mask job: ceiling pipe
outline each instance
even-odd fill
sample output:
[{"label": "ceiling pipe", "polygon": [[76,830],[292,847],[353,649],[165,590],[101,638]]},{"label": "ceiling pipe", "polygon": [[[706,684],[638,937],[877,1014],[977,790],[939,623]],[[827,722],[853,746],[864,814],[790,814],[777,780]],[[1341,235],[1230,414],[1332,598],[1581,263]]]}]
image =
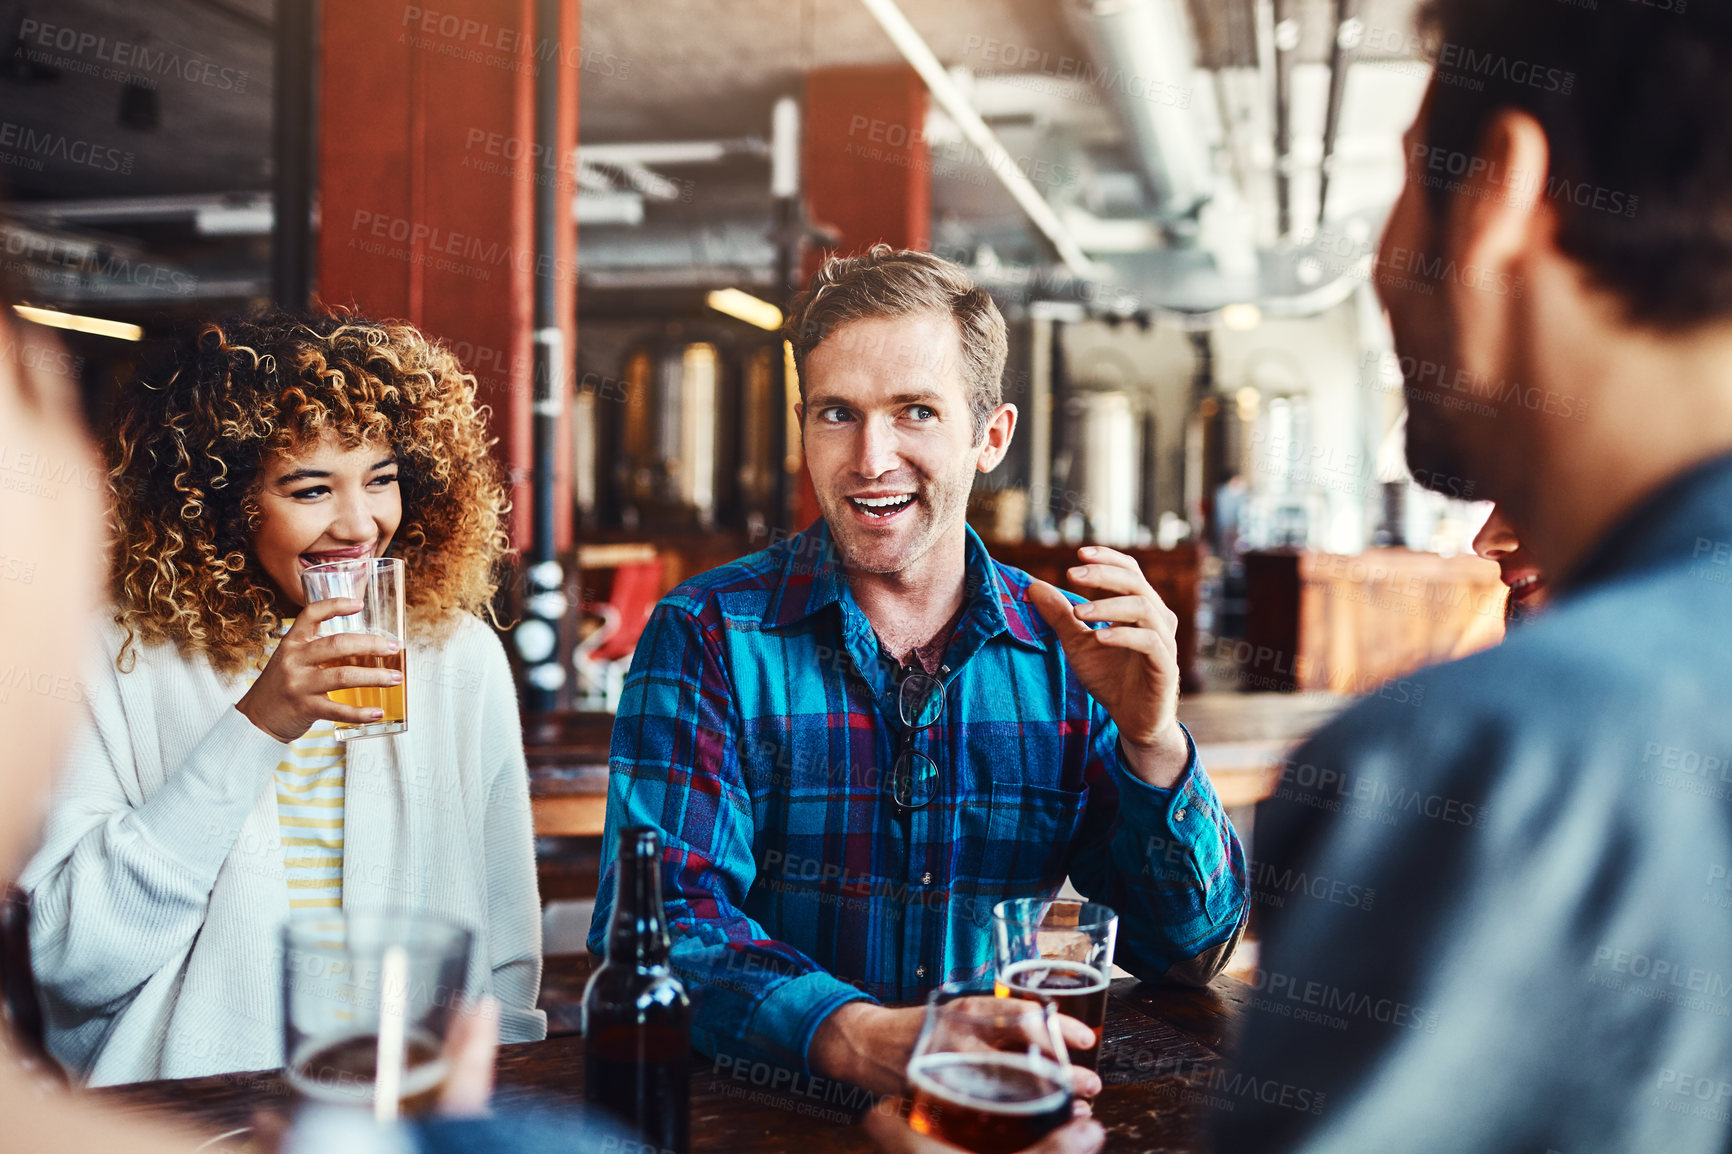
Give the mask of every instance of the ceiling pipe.
[{"label": "ceiling pipe", "polygon": [[1358,43],[1362,33],[1357,16],[1358,0],[1336,0],[1336,20],[1330,63],[1330,84],[1323,136],[1318,198],[1317,225],[1320,230],[1324,221],[1340,115],[1343,104],[1348,70],[1352,62],[1354,48]]},{"label": "ceiling pipe", "polygon": [[797,290],[797,270],[800,240],[798,229],[801,213],[800,196],[800,105],[794,97],[785,95],[776,100],[772,113],[770,190],[774,207],[775,225],[773,236],[776,247],[776,286],[775,303],[786,308]]},{"label": "ceiling pipe", "polygon": [[117,222],[193,220],[202,212],[228,209],[252,211],[271,209],[273,196],[268,192],[233,192],[99,198],[24,202],[11,205],[12,215],[54,225],[99,224]]},{"label": "ceiling pipe", "polygon": [[1274,0],[1275,89],[1275,171],[1277,206],[1277,237],[1285,241],[1292,233],[1292,189],[1293,167],[1291,120],[1292,90],[1292,74],[1300,38],[1300,23],[1294,12],[1294,0]]},{"label": "ceiling pipe", "polygon": [[1208,152],[1191,109],[1194,66],[1191,47],[1194,42],[1183,0],[1082,0],[1079,6],[1085,39],[1100,72],[1094,83],[1105,88],[1136,159],[1156,215],[1170,221],[1191,216],[1212,196],[1213,177]]},{"label": "ceiling pipe", "polygon": [[1092,277],[1101,275],[1071,233],[979,115],[923,39],[906,18],[894,0],[860,0],[925,84],[941,108],[956,124],[970,144],[983,154],[987,165],[1025,214],[1052,246],[1062,263],[1079,277]]},{"label": "ceiling pipe", "polygon": [[[542,171],[534,187],[532,220],[535,267],[532,296],[532,419],[531,534],[522,618],[514,630],[514,642],[524,666],[524,707],[541,713],[557,708],[570,671],[560,641],[567,609],[564,570],[556,554],[556,458],[569,386],[565,334],[561,324],[559,281],[552,271],[557,268],[563,211],[561,182]],[[556,68],[541,67],[534,78],[534,136],[538,158],[559,156],[560,74]],[[537,0],[534,11],[537,42],[562,49],[562,0]]]},{"label": "ceiling pipe", "polygon": [[[273,203],[280,211],[254,214],[253,227],[262,222],[271,236],[271,283],[274,302],[285,309],[298,310],[306,307],[312,290],[314,244],[312,226],[316,160],[317,116],[318,5],[310,0],[280,4],[271,34],[273,43]],[[250,231],[245,220],[235,221],[230,214],[205,212],[197,218],[201,234],[223,233],[225,221],[241,234]]]},{"label": "ceiling pipe", "polygon": [[760,138],[750,136],[741,138],[687,141],[651,141],[604,144],[581,144],[578,150],[580,163],[616,166],[652,166],[715,163],[733,155],[765,156],[770,152],[769,146]]}]

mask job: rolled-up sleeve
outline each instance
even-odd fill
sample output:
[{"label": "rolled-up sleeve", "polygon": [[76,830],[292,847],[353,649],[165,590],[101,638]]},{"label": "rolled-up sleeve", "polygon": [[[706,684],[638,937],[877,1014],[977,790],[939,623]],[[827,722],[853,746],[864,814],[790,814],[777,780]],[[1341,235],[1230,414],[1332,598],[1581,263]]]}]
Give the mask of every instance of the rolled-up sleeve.
[{"label": "rolled-up sleeve", "polygon": [[1186,732],[1189,761],[1180,779],[1171,789],[1155,788],[1135,777],[1123,763],[1117,728],[1097,703],[1089,768],[1090,804],[1070,875],[1079,892],[1113,907],[1121,915],[1116,962],[1140,978],[1201,985],[1223,970],[1243,931],[1249,908],[1248,874],[1243,851],[1235,831],[1198,758],[1195,744]]}]

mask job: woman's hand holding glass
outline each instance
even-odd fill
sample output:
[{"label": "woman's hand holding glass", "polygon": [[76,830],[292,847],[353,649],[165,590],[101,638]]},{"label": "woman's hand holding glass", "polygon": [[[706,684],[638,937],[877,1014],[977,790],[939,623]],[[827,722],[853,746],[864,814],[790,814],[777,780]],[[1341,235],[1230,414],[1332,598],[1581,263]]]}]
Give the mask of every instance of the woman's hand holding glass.
[{"label": "woman's hand holding glass", "polygon": [[318,637],[318,625],[329,619],[359,612],[363,604],[356,598],[332,598],[307,605],[284,636],[260,676],[235,707],[256,726],[284,743],[300,738],[318,719],[357,725],[378,721],[383,718],[383,710],[339,704],[326,695],[334,690],[400,685],[403,675],[398,670],[347,663],[347,659],[390,656],[402,648],[398,642],[378,634],[344,633]]}]

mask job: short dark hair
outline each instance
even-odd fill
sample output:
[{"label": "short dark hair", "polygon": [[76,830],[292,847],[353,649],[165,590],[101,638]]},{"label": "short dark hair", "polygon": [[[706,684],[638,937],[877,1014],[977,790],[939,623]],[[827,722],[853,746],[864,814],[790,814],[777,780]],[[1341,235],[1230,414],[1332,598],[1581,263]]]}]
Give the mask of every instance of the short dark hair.
[{"label": "short dark hair", "polygon": [[804,400],[807,357],[827,337],[850,321],[925,314],[950,315],[958,324],[975,444],[984,438],[988,420],[1002,400],[1002,376],[1008,353],[1007,327],[990,294],[973,283],[961,266],[928,253],[876,244],[865,255],[827,258],[804,291],[792,300],[783,334],[791,344]]},{"label": "short dark hair", "polygon": [[1545,193],[1559,216],[1559,248],[1625,303],[1630,321],[1662,329],[1683,329],[1732,314],[1732,5],[1720,0],[1597,0],[1430,0],[1421,18],[1437,60],[1426,140],[1431,160],[1445,158],[1440,180],[1429,181],[1434,209],[1441,209],[1451,188],[1448,157],[1476,157],[1490,119],[1507,108],[1533,115],[1546,134],[1552,158]]}]

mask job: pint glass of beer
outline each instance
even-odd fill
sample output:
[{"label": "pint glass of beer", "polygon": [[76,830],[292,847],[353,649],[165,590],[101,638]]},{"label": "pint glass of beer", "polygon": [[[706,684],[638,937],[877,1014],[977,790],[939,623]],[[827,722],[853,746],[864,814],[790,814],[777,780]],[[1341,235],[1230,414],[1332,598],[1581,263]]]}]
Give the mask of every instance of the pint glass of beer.
[{"label": "pint glass of beer", "polygon": [[437,1103],[449,1069],[443,1046],[453,1017],[462,1000],[472,944],[470,930],[429,914],[353,914],[331,917],[293,919],[282,931],[286,1077],[291,1087],[308,1101],[366,1109],[382,1120],[426,1113]]},{"label": "pint glass of beer", "polygon": [[907,1073],[911,1101],[910,1128],[976,1154],[1008,1154],[1025,1149],[1071,1119],[1073,1094],[1070,1067],[1053,1007],[992,997],[992,992],[948,984],[932,994]]},{"label": "pint glass of beer", "polygon": [[1098,1070],[1118,920],[1113,910],[1100,904],[1063,899],[1016,899],[998,903],[994,908],[994,939],[997,969],[995,992],[1002,997],[1018,997],[1053,1005],[1061,1012],[1080,1021],[1094,1031],[1094,1044],[1086,1050],[1071,1050],[1071,1063]]},{"label": "pint glass of beer", "polygon": [[[329,619],[319,624],[320,637],[348,632],[381,635],[405,643],[405,564],[400,558],[362,558],[314,565],[303,570],[301,576],[308,604],[333,598],[350,598],[362,601],[362,609],[354,614]],[[335,736],[340,740],[405,732],[407,728],[406,646],[391,655],[348,658],[341,663],[376,668],[393,668],[405,674],[405,680],[393,686],[366,686],[332,691],[326,696],[340,704],[383,710],[382,720],[358,725],[335,723]]]}]

